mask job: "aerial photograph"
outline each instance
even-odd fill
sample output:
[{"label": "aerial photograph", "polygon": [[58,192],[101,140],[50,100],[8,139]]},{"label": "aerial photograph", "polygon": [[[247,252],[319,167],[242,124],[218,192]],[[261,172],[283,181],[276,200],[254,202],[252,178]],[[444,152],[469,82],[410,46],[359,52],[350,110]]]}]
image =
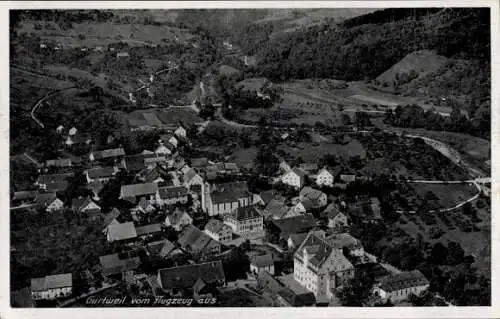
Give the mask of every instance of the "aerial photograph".
[{"label": "aerial photograph", "polygon": [[385,8],[127,9],[10,9],[9,14],[9,110],[10,211],[8,215],[10,278],[10,305],[14,308],[212,307],[436,307],[491,306],[491,55],[490,8],[443,7]]}]

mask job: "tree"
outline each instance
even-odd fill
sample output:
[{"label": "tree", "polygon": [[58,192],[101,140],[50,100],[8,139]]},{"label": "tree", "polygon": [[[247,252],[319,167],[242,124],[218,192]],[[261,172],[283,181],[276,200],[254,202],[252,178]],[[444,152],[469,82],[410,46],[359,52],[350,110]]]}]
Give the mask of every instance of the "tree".
[{"label": "tree", "polygon": [[438,242],[434,244],[431,250],[430,256],[428,258],[429,262],[438,265],[445,265],[447,264],[447,260],[448,250],[443,244]]},{"label": "tree", "polygon": [[465,253],[463,249],[459,243],[455,242],[450,242],[448,245],[448,252],[446,256],[448,265],[456,265],[460,263],[464,260],[464,255]]}]

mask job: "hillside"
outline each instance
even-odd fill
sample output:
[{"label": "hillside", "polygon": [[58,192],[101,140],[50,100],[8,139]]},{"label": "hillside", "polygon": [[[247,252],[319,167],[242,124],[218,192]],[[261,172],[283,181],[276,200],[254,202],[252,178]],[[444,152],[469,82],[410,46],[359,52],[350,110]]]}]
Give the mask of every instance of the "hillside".
[{"label": "hillside", "polygon": [[384,72],[375,79],[375,82],[383,87],[393,88],[402,84],[405,84],[418,79],[438,70],[440,68],[446,63],[447,58],[437,55],[433,52],[428,50],[422,50],[411,53],[398,62],[389,69]]}]

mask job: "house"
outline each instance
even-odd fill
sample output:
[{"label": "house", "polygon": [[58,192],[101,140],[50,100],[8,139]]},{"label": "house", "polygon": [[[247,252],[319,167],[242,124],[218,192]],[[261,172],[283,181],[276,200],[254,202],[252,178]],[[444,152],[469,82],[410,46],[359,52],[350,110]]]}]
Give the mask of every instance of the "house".
[{"label": "house", "polygon": [[202,194],[201,199],[203,211],[208,213],[209,216],[230,214],[239,207],[244,207],[252,205],[254,199],[253,194],[249,192],[247,182],[231,182],[229,183],[223,183],[211,185],[205,183],[202,188]]},{"label": "house", "polygon": [[55,192],[50,192],[52,193],[38,193],[36,197],[35,198],[35,203],[36,203],[38,207],[42,208],[46,211],[49,212],[53,212],[61,210],[64,206],[64,202],[63,202],[58,198],[57,197]]},{"label": "house", "polygon": [[71,296],[73,288],[72,273],[66,273],[64,274],[60,274],[47,276],[39,278],[31,278],[31,296],[33,300],[53,300],[58,298],[67,297]]},{"label": "house", "polygon": [[189,168],[186,172],[183,173],[182,177],[182,181],[184,186],[189,189],[192,186],[197,185],[201,187],[204,183],[203,179],[193,168]]},{"label": "house", "polygon": [[334,297],[336,288],[347,285],[354,276],[355,268],[351,263],[343,254],[342,249],[338,249],[331,246],[322,235],[316,232],[310,232],[304,241],[294,254],[294,279],[308,290],[314,293],[317,301],[322,303],[324,302],[329,303]]},{"label": "house", "polygon": [[336,233],[326,237],[326,241],[330,244],[331,247],[338,249],[346,250],[350,256],[361,257],[364,255],[364,249],[360,241],[348,233]]},{"label": "house", "polygon": [[286,161],[282,160],[279,165],[279,168],[280,172],[285,173],[291,170],[291,167]]},{"label": "house", "polygon": [[214,240],[208,235],[192,225],[188,225],[180,235],[179,234],[178,243],[182,249],[198,257],[202,260],[204,260],[220,253],[220,243]]},{"label": "house", "polygon": [[278,220],[273,220],[268,229],[270,237],[274,237],[276,240],[280,239],[287,240],[290,234],[305,233],[312,229],[312,228],[316,226],[316,221],[313,215],[309,214]]},{"label": "house", "polygon": [[312,209],[313,205],[309,201],[307,202],[298,202],[294,205],[291,206],[287,212],[287,214],[282,218],[288,218],[297,216],[305,214],[307,211]]},{"label": "house", "polygon": [[168,143],[163,143],[158,146],[155,151],[155,154],[158,156],[168,156],[174,153],[175,147],[171,144],[167,142]]},{"label": "house", "polygon": [[159,197],[158,189],[158,185],[154,183],[142,183],[140,184],[122,185],[119,198],[134,203],[143,196],[144,198],[154,204]]},{"label": "house", "polygon": [[143,153],[138,154],[125,156],[123,160],[124,166],[124,167],[127,171],[136,173],[140,171],[146,167],[145,164],[145,159],[149,158],[153,158],[157,156],[154,152],[146,151],[141,152]]},{"label": "house", "polygon": [[289,133],[286,132],[280,135],[281,140],[285,141],[283,140],[285,140],[290,136]]},{"label": "house", "polygon": [[[171,177],[168,171],[160,165],[155,164],[153,168],[148,168],[139,174],[139,177],[143,182],[148,183],[153,183],[162,184],[166,182],[166,181],[170,181]],[[145,166],[148,166],[148,160],[155,160],[159,158],[147,158],[149,159],[145,159]]]},{"label": "house", "polygon": [[236,163],[223,163],[222,166],[221,173],[230,175],[233,174],[239,174],[240,172],[239,168]]},{"label": "house", "polygon": [[73,136],[77,134],[76,133],[78,132],[78,129],[74,127],[72,127],[68,132],[69,136]]},{"label": "house", "polygon": [[114,149],[110,149],[99,151],[92,151],[89,156],[90,161],[95,161],[113,159],[118,159],[126,155],[123,148],[116,148]]},{"label": "house", "polygon": [[114,176],[117,172],[117,170],[113,167],[95,167],[97,168],[92,168],[85,171],[85,174],[87,181],[88,184],[96,182],[99,183],[106,183],[110,181]]},{"label": "house", "polygon": [[165,134],[160,136],[160,139],[162,143],[169,143],[174,146],[174,148],[178,147],[179,140],[178,142],[178,140],[174,135],[170,134]]},{"label": "house", "polygon": [[161,233],[162,231],[161,223],[154,223],[156,224],[152,224],[141,226],[135,227],[135,229],[137,237],[144,239],[151,236]]},{"label": "house", "polygon": [[88,134],[83,133],[85,134],[75,135],[69,135],[67,136],[65,142],[64,140],[64,144],[71,147],[71,146],[84,145],[90,145],[92,142],[92,135]]},{"label": "house", "polygon": [[85,214],[88,216],[92,216],[97,217],[100,215],[101,209],[97,204],[91,200],[89,196],[85,198],[76,198],[72,200],[72,208],[75,213],[80,214]]},{"label": "house", "polygon": [[150,255],[154,255],[159,256],[163,258],[166,258],[170,256],[174,253],[175,249],[175,245],[167,239],[157,241],[148,243],[146,246],[147,246],[147,250],[149,254]]},{"label": "house", "polygon": [[308,234],[309,233],[293,233],[291,234],[290,234],[287,240],[287,246],[290,251],[292,251],[300,246],[300,244],[304,241]]},{"label": "house", "polygon": [[275,199],[277,200],[282,199],[282,197],[276,190],[272,189],[270,190],[264,191],[257,195],[255,196],[259,197],[255,200],[261,205],[266,206],[271,200]]},{"label": "house", "polygon": [[384,301],[391,300],[391,302],[396,303],[407,299],[410,294],[418,295],[429,288],[429,282],[425,276],[418,270],[413,270],[411,271],[407,271],[391,275],[379,279],[373,290],[374,294]]},{"label": "house", "polygon": [[140,264],[140,258],[136,256],[132,257],[128,256],[125,258],[120,258],[120,256],[117,252],[109,255],[101,256],[99,258],[101,269],[101,273],[103,277],[108,277],[115,276],[119,275],[121,278],[123,273],[133,271],[139,268]]},{"label": "house", "polygon": [[195,264],[161,269],[158,272],[158,283],[160,287],[171,295],[177,296],[180,295],[192,295],[194,285],[200,280],[206,285],[213,287],[220,287],[225,286],[226,282],[223,266],[221,261],[214,261],[199,264]]},{"label": "house", "polygon": [[103,228],[103,233],[107,235],[108,229],[109,226],[115,224],[119,224],[119,222],[117,220],[121,213],[120,212],[117,208],[113,208],[108,214],[104,215]]},{"label": "house", "polygon": [[241,236],[251,235],[258,234],[262,233],[263,229],[263,218],[254,206],[245,206],[238,208],[232,213],[225,216],[224,222],[231,227],[233,232]]},{"label": "house", "polygon": [[116,54],[116,58],[128,58],[130,56],[128,52],[117,52]]},{"label": "house", "polygon": [[227,244],[228,242],[232,240],[232,228],[228,225],[221,221],[216,219],[210,219],[205,226],[204,231],[205,233],[215,240],[223,244]]},{"label": "house", "polygon": [[290,217],[294,217],[289,215],[290,209],[289,207],[285,205],[283,201],[272,199],[273,200],[269,201],[262,211],[262,215],[268,220],[274,219],[274,220],[286,218]]},{"label": "house", "polygon": [[340,182],[341,181],[345,183],[352,183],[356,181],[356,174],[353,173],[343,172],[339,175]]},{"label": "house", "polygon": [[12,199],[13,203],[20,204],[20,205],[29,204],[34,202],[38,193],[38,191],[17,191],[19,192],[14,192],[14,195]]},{"label": "house", "polygon": [[277,281],[284,287],[278,291],[277,296],[277,302],[278,306],[285,307],[310,307],[316,305],[316,299],[313,293],[309,291],[294,279],[293,274],[288,274],[288,275],[277,277]]},{"label": "house", "polygon": [[308,174],[303,170],[301,168],[295,167],[282,175],[281,180],[284,184],[291,186],[297,189],[301,189],[303,186],[305,182],[305,176]]},{"label": "house", "polygon": [[257,275],[258,274],[262,271],[267,271],[269,274],[274,275],[274,262],[271,254],[267,253],[268,254],[258,255],[252,256],[250,260],[250,271],[255,274]]},{"label": "house", "polygon": [[173,227],[176,231],[181,231],[185,226],[190,225],[193,223],[193,219],[191,217],[187,212],[182,210],[176,209],[173,213],[167,216],[165,220],[165,225]]},{"label": "house", "polygon": [[135,207],[135,211],[139,211],[145,214],[149,214],[155,211],[156,211],[156,207],[143,197],[144,198],[141,198],[136,208]]},{"label": "house", "polygon": [[40,175],[35,183],[40,189],[44,189],[46,190],[50,188],[51,189],[60,190],[57,188],[61,188],[61,190],[64,190],[67,186],[67,179],[68,179],[74,176],[73,173],[62,173],[60,174],[44,174]]},{"label": "house", "polygon": [[159,197],[157,202],[159,206],[169,205],[173,205],[179,203],[183,203],[183,204],[187,203],[188,199],[189,193],[187,188],[183,186],[174,186],[170,187],[162,187],[158,189]]},{"label": "house", "polygon": [[322,168],[318,173],[316,179],[316,183],[318,186],[322,186],[333,187],[335,179],[339,172],[328,168]]},{"label": "house", "polygon": [[178,137],[185,138],[183,139],[187,138],[187,132],[186,128],[181,125],[174,131],[174,134]]},{"label": "house", "polygon": [[136,229],[133,222],[125,222],[127,223],[111,224],[107,227],[107,242],[120,241],[126,241],[124,242],[135,240],[137,237]]},{"label": "house", "polygon": [[72,166],[72,162],[70,158],[65,158],[61,159],[56,159],[48,160],[44,163],[47,168],[51,167],[60,168],[67,168]]},{"label": "house", "polygon": [[326,206],[327,202],[327,195],[324,193],[318,190],[314,189],[310,187],[304,187],[300,192],[300,202],[304,203],[308,203],[312,208],[318,208]]},{"label": "house", "polygon": [[323,215],[327,216],[328,222],[328,227],[332,229],[344,229],[344,228],[349,226],[348,218],[346,214],[340,210],[339,206],[338,205],[334,203],[330,203],[325,209],[322,214]]}]

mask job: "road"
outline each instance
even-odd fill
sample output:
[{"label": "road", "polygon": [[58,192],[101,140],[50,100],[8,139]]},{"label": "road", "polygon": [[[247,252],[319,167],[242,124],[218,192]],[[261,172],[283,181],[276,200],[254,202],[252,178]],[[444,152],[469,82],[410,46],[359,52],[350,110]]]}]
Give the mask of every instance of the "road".
[{"label": "road", "polygon": [[36,119],[35,113],[45,100],[51,96],[52,96],[66,90],[77,88],[73,86],[72,87],[61,89],[50,92],[41,98],[36,102],[35,103],[31,111],[31,116],[34,121],[41,127],[44,128],[44,124],[37,118]]}]

